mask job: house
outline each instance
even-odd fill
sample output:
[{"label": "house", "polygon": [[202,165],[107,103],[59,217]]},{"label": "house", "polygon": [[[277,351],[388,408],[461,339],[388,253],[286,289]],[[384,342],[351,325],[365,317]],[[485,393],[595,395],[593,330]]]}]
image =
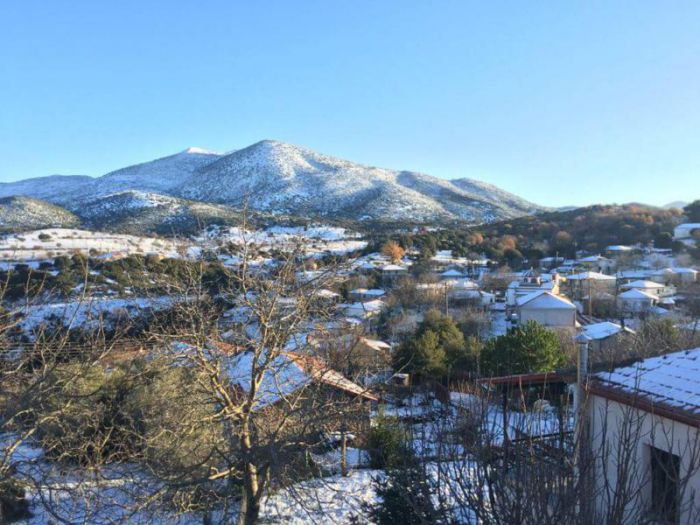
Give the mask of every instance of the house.
[{"label": "house", "polygon": [[[587,435],[589,462],[594,468],[588,470],[596,510],[603,514],[617,504],[617,523],[659,523],[688,525],[697,523],[698,497],[700,488],[700,347],[642,360],[634,364],[590,375],[585,387],[588,395],[582,409]],[[611,497],[627,494],[625,499]]]},{"label": "house", "polygon": [[[271,419],[277,415],[284,418],[289,412],[289,406],[294,406],[294,412],[299,412],[299,407],[305,403],[309,404],[311,409],[323,405],[324,401],[342,399],[356,402],[345,406],[342,421],[332,421],[338,414],[329,417],[325,424],[330,430],[339,430],[343,424],[351,425],[350,431],[368,430],[371,405],[379,400],[370,390],[348,379],[340,373],[330,368],[320,358],[293,352],[280,352],[268,361],[267,356],[258,355],[258,363],[265,363],[265,371],[256,387],[253,409],[258,412],[264,411]],[[232,395],[242,395],[249,394],[256,360],[255,353],[249,351],[235,353],[226,357],[222,364],[232,388]]]},{"label": "house", "polygon": [[699,271],[693,268],[677,267],[672,268],[674,275],[674,282],[682,284],[688,284],[697,282],[698,280]]},{"label": "house", "polygon": [[345,316],[368,320],[378,315],[387,308],[387,304],[378,299],[364,302],[357,302],[350,304],[340,305],[338,306],[345,309]]},{"label": "house", "polygon": [[511,281],[506,290],[506,304],[511,307],[515,307],[518,303],[518,299],[537,291],[546,291],[555,295],[559,294],[561,280],[558,274],[540,274],[536,272],[527,271],[519,280]]},{"label": "house", "polygon": [[460,279],[466,276],[460,271],[456,269],[452,268],[445,271],[439,274],[439,278],[442,280]]},{"label": "house", "polygon": [[632,290],[634,289],[642,291],[650,295],[656,296],[658,298],[663,298],[670,297],[676,294],[676,288],[671,285],[665,285],[649,280],[635,280],[622,285],[619,287],[623,290]]},{"label": "house", "polygon": [[629,316],[642,314],[651,311],[653,307],[658,303],[659,297],[636,288],[632,288],[622,293],[617,296],[617,305],[619,310],[624,314]]},{"label": "house", "polygon": [[622,334],[634,334],[634,331],[615,323],[605,321],[582,326],[581,333],[585,335],[590,341],[590,349],[593,351],[600,351],[613,342]]},{"label": "house", "polygon": [[357,289],[351,290],[348,294],[349,299],[356,301],[366,301],[379,299],[385,296],[386,292],[382,289],[373,289],[359,288]]},{"label": "house", "polygon": [[496,298],[495,294],[490,293],[476,289],[454,288],[447,294],[451,302],[457,305],[478,306],[486,308],[495,303]]},{"label": "house", "polygon": [[582,267],[595,272],[606,273],[611,273],[614,269],[616,265],[615,261],[601,255],[593,255],[577,259],[577,264]]},{"label": "house", "polygon": [[629,246],[623,245],[610,245],[605,248],[605,253],[606,253],[612,256],[618,256],[626,254],[635,251],[635,248]]},{"label": "house", "polygon": [[387,264],[381,267],[382,282],[389,286],[395,282],[399,278],[407,274],[407,267],[395,264]]},{"label": "house", "polygon": [[553,256],[547,256],[549,257],[544,257],[539,261],[539,265],[540,269],[545,270],[550,270],[554,268],[565,261],[565,257]]},{"label": "house", "polygon": [[696,246],[700,235],[700,223],[686,223],[678,225],[674,229],[674,241],[678,241],[688,246]]},{"label": "house", "polygon": [[662,284],[691,284],[697,282],[698,278],[698,271],[692,268],[674,267],[669,267],[656,270],[650,273],[649,278],[655,282]]},{"label": "house", "polygon": [[568,275],[566,279],[569,291],[572,297],[579,299],[585,296],[594,296],[598,294],[615,292],[617,281],[616,277],[593,271],[587,271],[585,272]]},{"label": "house", "polygon": [[535,291],[528,295],[519,298],[516,309],[518,320],[521,325],[529,321],[534,321],[545,326],[555,328],[575,328],[577,311],[576,306],[565,297],[559,296],[547,291]]}]

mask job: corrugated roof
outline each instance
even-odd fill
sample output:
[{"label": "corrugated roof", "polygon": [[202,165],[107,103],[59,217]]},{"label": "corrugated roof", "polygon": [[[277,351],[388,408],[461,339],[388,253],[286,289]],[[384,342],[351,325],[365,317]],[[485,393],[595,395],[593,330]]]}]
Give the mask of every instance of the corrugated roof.
[{"label": "corrugated roof", "polygon": [[595,373],[591,378],[602,387],[633,395],[653,404],[657,404],[689,414],[695,417],[700,417],[700,348],[697,348],[645,359],[629,366],[617,368],[610,372]]}]

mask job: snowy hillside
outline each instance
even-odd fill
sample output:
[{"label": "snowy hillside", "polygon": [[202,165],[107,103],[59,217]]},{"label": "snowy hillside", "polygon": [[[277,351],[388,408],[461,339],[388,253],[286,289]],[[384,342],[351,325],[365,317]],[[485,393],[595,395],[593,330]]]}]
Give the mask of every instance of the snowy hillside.
[{"label": "snowy hillside", "polygon": [[82,204],[75,212],[82,218],[85,225],[95,229],[103,229],[137,234],[145,232],[172,233],[184,233],[198,231],[201,227],[213,222],[224,224],[236,222],[240,214],[236,211],[225,206],[192,201],[155,193],[128,190],[100,197]]},{"label": "snowy hillside", "polygon": [[104,232],[96,232],[77,229],[51,228],[0,237],[0,267],[4,268],[17,262],[29,263],[51,259],[60,255],[71,255],[78,253],[95,256],[109,254],[159,254],[165,257],[179,257],[178,248],[181,252],[186,246],[170,240],[130,235],[112,234]]},{"label": "snowy hillside", "polygon": [[[226,216],[226,208],[206,206],[213,204],[240,206],[247,201],[251,210],[279,214],[362,220],[426,222],[441,220],[461,220],[473,223],[487,222],[534,213],[542,208],[489,184],[467,179],[450,181],[415,172],[393,170],[361,165],[281,142],[266,140],[224,155],[196,148],[190,148],[177,154],[117,170],[97,178],[78,176],[54,176],[0,184],[0,196],[21,195],[42,199],[61,205],[96,224],[113,224],[118,227],[128,211],[138,210],[138,214],[150,217],[144,224],[166,224],[171,216],[177,224],[182,218],[174,211],[186,209],[185,218],[199,215]],[[193,202],[184,208],[182,202],[168,197],[178,197],[203,202],[198,207]],[[137,227],[140,221],[135,218],[126,222]],[[131,191],[130,195],[114,196]]]},{"label": "snowy hillside", "polygon": [[182,152],[155,160],[116,170],[96,179],[92,190],[94,195],[102,195],[129,189],[165,193],[170,193],[172,189],[184,182],[198,170],[217,160],[222,155],[199,148],[189,148]]},{"label": "snowy hillside", "polygon": [[[490,198],[482,192],[468,191],[448,181],[413,172],[391,170],[366,166],[324,155],[306,149],[275,141],[263,141],[227,155],[203,168],[176,190],[184,196],[198,200],[240,205],[247,199],[253,209],[294,214],[336,215],[358,219],[426,221],[440,219],[462,219],[471,222],[488,221],[531,213],[539,208],[499,190],[500,195]],[[504,202],[502,196],[509,196]]]},{"label": "snowy hillside", "polygon": [[80,175],[52,175],[50,176],[27,179],[15,182],[5,183],[0,183],[0,197],[19,196],[25,196],[48,201],[57,204],[64,204],[80,198],[91,186],[94,181],[91,177]]},{"label": "snowy hillside", "polygon": [[21,231],[29,229],[36,229],[53,226],[58,227],[71,227],[79,224],[79,218],[70,212],[51,203],[28,197],[18,196],[0,198],[0,231]]}]

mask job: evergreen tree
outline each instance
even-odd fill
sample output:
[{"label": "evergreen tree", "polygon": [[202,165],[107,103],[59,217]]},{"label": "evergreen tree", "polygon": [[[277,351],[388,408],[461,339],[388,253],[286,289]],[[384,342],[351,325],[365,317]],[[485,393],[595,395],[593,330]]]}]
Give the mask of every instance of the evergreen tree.
[{"label": "evergreen tree", "polygon": [[481,368],[483,375],[493,376],[524,373],[553,371],[565,363],[565,356],[561,351],[558,338],[554,332],[533,321],[529,321],[525,325],[509,330],[507,334],[490,340],[485,346],[481,355]]}]

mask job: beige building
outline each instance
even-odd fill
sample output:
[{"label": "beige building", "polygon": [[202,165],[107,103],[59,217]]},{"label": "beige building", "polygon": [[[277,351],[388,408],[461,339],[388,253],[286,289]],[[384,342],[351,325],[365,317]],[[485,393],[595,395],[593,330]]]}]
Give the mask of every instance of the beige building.
[{"label": "beige building", "polygon": [[587,385],[588,397],[584,410],[590,444],[590,461],[593,465],[590,479],[595,497],[595,507],[604,522],[616,508],[619,512],[616,522],[624,524],[649,523],[690,525],[700,523],[700,348],[642,360],[632,365],[593,375]]}]

